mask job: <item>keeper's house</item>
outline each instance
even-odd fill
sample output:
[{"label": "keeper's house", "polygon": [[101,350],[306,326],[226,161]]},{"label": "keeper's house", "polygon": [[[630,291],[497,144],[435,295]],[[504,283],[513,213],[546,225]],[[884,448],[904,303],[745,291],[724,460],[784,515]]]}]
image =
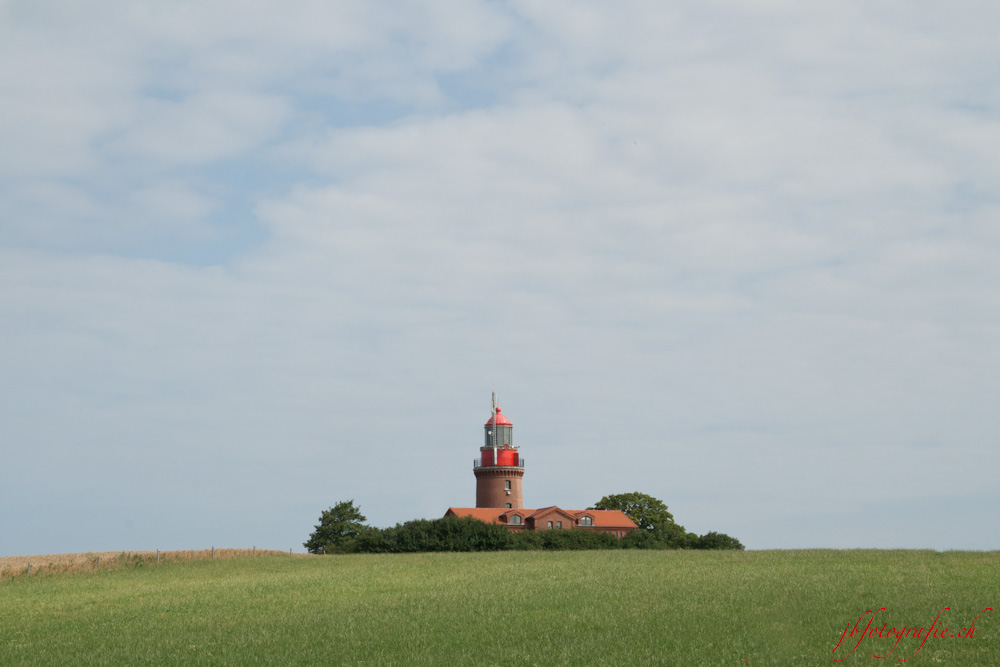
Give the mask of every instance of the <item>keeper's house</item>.
[{"label": "keeper's house", "polygon": [[450,507],[444,516],[473,517],[489,523],[505,525],[512,530],[540,530],[580,529],[611,533],[620,538],[638,527],[620,510],[568,510],[553,506],[536,509],[524,509],[522,499],[522,480],[524,473],[524,461],[517,448],[512,446],[512,424],[495,405],[493,413],[485,425],[485,444],[480,449],[480,457],[474,460],[473,468],[477,483],[475,508]]}]

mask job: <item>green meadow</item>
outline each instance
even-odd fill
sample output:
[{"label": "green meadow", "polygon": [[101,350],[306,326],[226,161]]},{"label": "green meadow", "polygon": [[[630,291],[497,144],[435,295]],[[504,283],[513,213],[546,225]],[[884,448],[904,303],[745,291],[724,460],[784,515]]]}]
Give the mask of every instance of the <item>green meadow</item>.
[{"label": "green meadow", "polygon": [[[0,582],[0,665],[260,664],[265,665],[879,665],[910,657],[907,664],[1000,665],[1000,552],[832,551],[629,551],[452,553],[299,557],[278,556],[138,565],[120,570],[13,578]],[[873,625],[883,636],[846,638],[834,653],[843,631],[867,611],[881,608]],[[888,628],[929,627],[938,614],[946,636],[922,639],[888,637]],[[957,636],[980,614],[973,637]]]}]

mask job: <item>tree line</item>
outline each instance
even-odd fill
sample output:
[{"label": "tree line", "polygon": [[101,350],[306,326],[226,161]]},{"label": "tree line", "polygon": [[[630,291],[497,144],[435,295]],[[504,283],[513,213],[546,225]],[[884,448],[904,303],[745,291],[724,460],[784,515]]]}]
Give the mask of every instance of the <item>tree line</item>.
[{"label": "tree line", "polygon": [[736,538],[713,531],[700,536],[686,531],[683,526],[677,524],[663,502],[645,494],[634,492],[606,496],[589,509],[623,511],[639,528],[620,539],[609,533],[589,530],[511,530],[504,525],[488,523],[471,517],[446,517],[438,519],[416,519],[388,528],[370,527],[353,500],[342,501],[321,513],[319,523],[304,545],[313,554],[361,553],[464,552],[509,550],[634,549],[708,549],[743,550],[744,546]]}]

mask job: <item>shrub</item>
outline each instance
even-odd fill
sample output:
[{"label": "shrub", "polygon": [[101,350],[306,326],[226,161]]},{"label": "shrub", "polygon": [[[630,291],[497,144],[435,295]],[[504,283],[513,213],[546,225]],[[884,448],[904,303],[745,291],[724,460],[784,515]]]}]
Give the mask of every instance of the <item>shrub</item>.
[{"label": "shrub", "polygon": [[620,541],[621,548],[632,549],[664,549],[668,548],[666,543],[657,539],[651,531],[645,530],[634,530],[626,534]]},{"label": "shrub", "polygon": [[522,550],[541,550],[546,548],[543,539],[543,533],[531,530],[520,530],[515,532],[511,531],[512,543],[511,549]]},{"label": "shrub", "polygon": [[744,550],[745,548],[739,540],[725,534],[712,531],[697,538],[691,548],[700,549],[731,550]]},{"label": "shrub", "polygon": [[513,543],[511,548],[522,550],[582,550],[613,549],[619,547],[619,540],[611,534],[598,531],[571,529],[570,530],[520,531],[512,535]]},{"label": "shrub", "polygon": [[417,519],[390,528],[361,532],[354,541],[353,550],[372,553],[397,553],[449,551],[460,552],[505,550],[511,547],[512,537],[504,526],[486,523],[471,517],[460,518],[451,516],[433,520]]}]

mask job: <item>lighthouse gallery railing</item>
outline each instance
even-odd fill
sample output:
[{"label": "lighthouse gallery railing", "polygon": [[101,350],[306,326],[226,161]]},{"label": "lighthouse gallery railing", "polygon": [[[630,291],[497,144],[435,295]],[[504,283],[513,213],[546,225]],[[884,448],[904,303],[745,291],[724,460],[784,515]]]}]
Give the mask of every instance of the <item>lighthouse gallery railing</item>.
[{"label": "lighthouse gallery railing", "polygon": [[508,467],[523,468],[525,464],[525,460],[523,458],[519,458],[519,461],[517,465],[503,465],[483,464],[480,459],[474,459],[474,468],[485,467],[500,467],[498,468]]}]

